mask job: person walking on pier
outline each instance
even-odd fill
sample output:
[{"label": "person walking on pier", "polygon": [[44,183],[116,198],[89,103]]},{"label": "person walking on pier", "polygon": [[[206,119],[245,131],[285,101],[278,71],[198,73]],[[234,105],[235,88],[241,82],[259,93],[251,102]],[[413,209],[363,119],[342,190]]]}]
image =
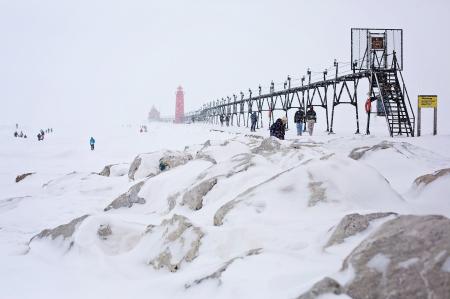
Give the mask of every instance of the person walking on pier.
[{"label": "person walking on pier", "polygon": [[256,132],[256,126],[258,118],[257,114],[255,113],[257,112],[253,112],[251,115],[251,130],[252,132]]},{"label": "person walking on pier", "polygon": [[297,135],[300,136],[302,135],[303,129],[304,115],[305,117],[302,107],[299,107],[298,112],[297,110],[294,116],[294,121],[296,124],[297,131]]},{"label": "person walking on pier", "polygon": [[306,114],[306,118],[309,135],[312,136],[315,122],[316,122],[316,113],[314,110],[313,106],[311,105],[309,108],[309,109]]},{"label": "person walking on pier", "polygon": [[219,116],[221,126],[223,126],[224,118],[224,117],[221,113],[220,118]]},{"label": "person walking on pier", "polygon": [[228,127],[230,122],[230,118],[228,114],[225,118],[226,126]]},{"label": "person walking on pier", "polygon": [[287,118],[285,117],[281,118],[279,118],[271,125],[270,130],[270,136],[276,137],[277,138],[281,140],[284,140],[285,134],[285,126],[287,122]]}]

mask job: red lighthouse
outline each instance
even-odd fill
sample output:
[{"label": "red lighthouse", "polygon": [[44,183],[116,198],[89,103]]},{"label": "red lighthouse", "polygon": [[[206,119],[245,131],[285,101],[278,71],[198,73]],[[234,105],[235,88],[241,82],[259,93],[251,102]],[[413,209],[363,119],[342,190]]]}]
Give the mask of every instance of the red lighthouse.
[{"label": "red lighthouse", "polygon": [[176,102],[175,119],[175,123],[180,123],[184,122],[184,94],[183,89],[180,85],[177,89],[176,96]]}]

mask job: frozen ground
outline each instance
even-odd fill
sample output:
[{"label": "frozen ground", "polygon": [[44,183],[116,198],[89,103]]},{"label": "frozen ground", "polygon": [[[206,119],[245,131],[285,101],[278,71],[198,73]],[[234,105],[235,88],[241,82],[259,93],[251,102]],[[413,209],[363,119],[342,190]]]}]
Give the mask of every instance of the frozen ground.
[{"label": "frozen ground", "polygon": [[[0,172],[0,299],[51,298],[296,298],[325,276],[332,277],[343,284],[352,278],[352,271],[340,271],[343,261],[356,246],[394,215],[371,221],[368,228],[338,244],[326,246],[333,229],[346,214],[357,213],[393,212],[401,214],[438,214],[450,217],[450,175],[444,175],[427,184],[414,184],[416,178],[450,166],[450,136],[427,136],[420,138],[397,138],[357,135],[328,135],[319,132],[318,136],[297,138],[290,129],[286,140],[279,143],[258,136],[266,137],[267,129],[250,136],[248,130],[205,125],[176,125],[157,123],[149,125],[149,133],[138,134],[136,127],[106,128],[95,133],[96,151],[90,152],[88,142],[91,132],[58,128],[41,143],[32,136],[28,139],[12,138],[12,128],[1,126]],[[33,237],[45,229],[54,228],[84,215],[90,215],[74,226],[72,232],[62,236]],[[103,211],[111,202],[140,182],[135,199],[129,206]],[[159,157],[177,155],[187,159],[179,165],[146,178],[151,172],[157,172]],[[153,153],[142,156],[133,180],[129,178],[129,169],[136,156],[145,153]],[[368,264],[383,272],[384,256],[378,256]],[[109,176],[98,175],[104,166],[114,164]],[[15,177],[28,171],[35,173],[16,184]],[[324,295],[319,298],[349,298],[345,295]]]}]

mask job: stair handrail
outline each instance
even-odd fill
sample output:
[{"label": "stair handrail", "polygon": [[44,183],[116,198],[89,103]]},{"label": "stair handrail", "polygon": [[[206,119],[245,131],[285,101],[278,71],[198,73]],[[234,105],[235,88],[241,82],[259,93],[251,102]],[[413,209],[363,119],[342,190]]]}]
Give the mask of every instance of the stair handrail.
[{"label": "stair handrail", "polygon": [[385,101],[384,101],[382,89],[379,82],[378,76],[376,72],[373,72],[378,88],[380,97],[381,97],[381,101],[383,106],[385,117],[390,136],[393,137],[393,133],[390,122],[389,123],[388,113],[385,105]]},{"label": "stair handrail", "polygon": [[395,60],[396,68],[396,69],[400,75],[401,81],[402,79],[403,91],[404,95],[406,95],[412,116],[413,122],[412,129],[413,135],[414,137],[415,127],[415,123],[416,125],[415,119],[415,115],[413,107],[412,107],[410,99],[406,86],[402,73],[400,69],[400,66],[397,60],[395,51],[393,51],[393,55],[394,55],[393,59]]}]

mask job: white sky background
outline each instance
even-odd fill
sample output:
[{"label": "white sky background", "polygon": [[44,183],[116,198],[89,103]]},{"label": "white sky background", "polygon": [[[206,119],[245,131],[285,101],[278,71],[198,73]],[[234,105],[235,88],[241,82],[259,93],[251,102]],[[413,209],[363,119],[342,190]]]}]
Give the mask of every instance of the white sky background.
[{"label": "white sky background", "polygon": [[76,125],[111,122],[119,123],[144,119],[153,103],[165,115],[174,115],[175,89],[180,83],[185,89],[185,106],[187,111],[198,108],[204,102],[247,90],[251,86],[255,93],[259,83],[267,90],[271,80],[282,83],[288,75],[299,79],[308,67],[317,72],[332,64],[334,58],[343,61],[350,61],[350,27],[404,28],[405,77],[410,96],[415,100],[418,94],[439,94],[439,131],[450,131],[450,121],[445,119],[450,112],[448,97],[450,93],[450,44],[449,40],[450,18],[450,1],[367,1],[363,0],[321,1],[240,1],[236,0],[220,1],[195,0],[191,1],[48,1],[0,0],[0,120],[2,124],[20,122],[51,124],[63,121]]}]

